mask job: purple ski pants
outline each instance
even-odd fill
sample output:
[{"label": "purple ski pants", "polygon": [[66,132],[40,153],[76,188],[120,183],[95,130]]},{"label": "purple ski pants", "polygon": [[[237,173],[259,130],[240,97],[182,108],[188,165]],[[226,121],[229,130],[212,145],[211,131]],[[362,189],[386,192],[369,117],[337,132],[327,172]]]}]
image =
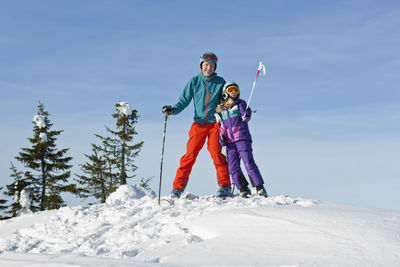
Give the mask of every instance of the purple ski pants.
[{"label": "purple ski pants", "polygon": [[227,150],[228,168],[231,175],[232,179],[236,186],[239,190],[242,188],[241,184],[244,184],[239,182],[239,177],[242,176],[243,178],[243,173],[240,166],[240,159],[242,159],[246,170],[248,175],[254,184],[252,185],[256,186],[264,184],[262,176],[254,160],[252,150],[252,145],[251,141],[245,140],[241,141],[237,141],[227,145]]}]

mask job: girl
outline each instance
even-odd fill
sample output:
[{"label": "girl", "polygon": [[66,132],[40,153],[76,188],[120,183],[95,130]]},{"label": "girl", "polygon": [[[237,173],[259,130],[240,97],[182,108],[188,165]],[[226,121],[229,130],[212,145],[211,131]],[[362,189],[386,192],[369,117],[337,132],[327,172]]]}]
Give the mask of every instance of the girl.
[{"label": "girl", "polygon": [[250,108],[248,108],[245,114],[246,102],[239,98],[240,96],[239,86],[233,82],[227,82],[222,89],[223,102],[217,107],[217,112],[221,115],[217,115],[217,119],[220,123],[220,137],[222,145],[226,145],[227,150],[228,168],[234,183],[240,191],[240,196],[246,198],[250,196],[251,192],[248,186],[249,185],[240,167],[240,159],[242,159],[253,187],[256,187],[256,194],[260,196],[268,197],[267,193],[264,187],[264,182],[260,172],[254,160],[252,150],[252,139],[249,131],[248,124],[252,113]]}]

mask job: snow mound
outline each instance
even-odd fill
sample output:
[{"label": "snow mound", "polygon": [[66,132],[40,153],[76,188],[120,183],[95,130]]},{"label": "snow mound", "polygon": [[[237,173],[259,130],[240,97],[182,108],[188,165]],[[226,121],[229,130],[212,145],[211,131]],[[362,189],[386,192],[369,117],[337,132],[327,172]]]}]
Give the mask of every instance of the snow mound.
[{"label": "snow mound", "polygon": [[107,198],[106,203],[108,204],[115,205],[119,205],[123,204],[128,201],[135,199],[140,199],[144,197],[155,198],[156,196],[155,192],[149,189],[144,188],[139,186],[134,186],[126,184],[127,185],[122,185],[114,192]]},{"label": "snow mound", "polygon": [[[54,266],[95,266],[99,256],[105,260],[100,266],[244,266],[366,266],[396,266],[400,266],[400,213],[324,203],[317,201],[280,195],[266,198],[256,196],[246,199],[237,197],[224,200],[213,196],[202,196],[192,199],[183,196],[170,205],[168,201],[162,201],[160,206],[153,191],[134,186],[124,185],[111,195],[105,204],[86,206],[69,207],[27,215],[0,222],[0,266],[10,266],[6,264],[12,262],[17,266],[30,266],[24,260],[40,255],[43,262],[51,261]],[[81,263],[86,259],[91,261],[86,265]]]}]

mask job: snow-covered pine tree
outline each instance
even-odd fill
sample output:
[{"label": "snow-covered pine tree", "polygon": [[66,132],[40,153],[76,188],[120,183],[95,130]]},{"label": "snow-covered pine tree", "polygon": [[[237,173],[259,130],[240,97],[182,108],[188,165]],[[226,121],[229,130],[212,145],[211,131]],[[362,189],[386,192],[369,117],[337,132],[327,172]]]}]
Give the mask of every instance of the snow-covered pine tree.
[{"label": "snow-covered pine tree", "polygon": [[127,184],[126,179],[134,177],[136,175],[128,176],[127,172],[133,173],[137,168],[134,164],[134,158],[137,157],[143,145],[143,142],[132,144],[134,136],[137,132],[134,126],[137,122],[138,119],[137,110],[131,108],[129,104],[125,102],[120,102],[115,105],[117,112],[111,115],[116,119],[116,130],[112,130],[106,126],[107,131],[111,133],[112,137],[102,138],[104,144],[110,148],[114,148],[114,158],[119,171],[119,183],[122,185]]},{"label": "snow-covered pine tree", "polygon": [[[8,201],[4,199],[0,199],[0,211],[4,210],[8,207],[5,205],[7,202]],[[6,219],[8,217],[6,217],[2,214],[0,214],[0,220]],[[0,187],[0,193],[1,191],[3,188],[4,187]]]},{"label": "snow-covered pine tree", "polygon": [[13,201],[6,213],[13,217],[17,216],[19,211],[21,210],[20,199],[20,195],[22,190],[30,184],[27,178],[23,178],[23,172],[17,170],[17,168],[13,165],[12,161],[10,164],[11,164],[10,170],[11,172],[10,176],[13,180],[14,181],[10,184],[6,186],[7,190],[4,194],[12,198]]},{"label": "snow-covered pine tree", "polygon": [[34,136],[28,139],[33,146],[29,148],[21,148],[22,152],[15,158],[22,163],[31,171],[25,171],[24,178],[30,184],[24,189],[28,191],[31,198],[31,211],[56,209],[66,205],[61,197],[61,193],[66,192],[76,193],[76,184],[69,183],[70,172],[69,170],[72,166],[68,164],[72,158],[65,156],[69,149],[56,149],[56,137],[64,131],[50,131],[52,124],[48,118],[49,114],[45,109],[43,104],[39,102],[37,115],[35,115],[33,120],[34,126],[33,130]]},{"label": "snow-covered pine tree", "polygon": [[[106,126],[107,131],[113,136],[104,137],[98,134],[94,135],[101,140],[101,145],[92,144],[92,155],[84,154],[88,160],[85,164],[81,165],[81,169],[84,174],[78,175],[76,180],[80,186],[79,190],[80,192],[79,197],[84,198],[93,197],[100,200],[101,203],[104,203],[109,195],[113,192],[122,184],[126,184],[126,178],[135,177],[133,176],[128,177],[127,172],[133,172],[137,169],[133,163],[134,159],[138,154],[144,142],[135,144],[131,144],[134,135],[137,134],[134,125],[137,121],[137,111],[131,109],[128,103],[124,102],[116,103],[117,113],[111,115],[117,119],[116,124],[117,131],[112,130]],[[150,179],[140,181],[144,186],[148,187],[148,183]]]}]

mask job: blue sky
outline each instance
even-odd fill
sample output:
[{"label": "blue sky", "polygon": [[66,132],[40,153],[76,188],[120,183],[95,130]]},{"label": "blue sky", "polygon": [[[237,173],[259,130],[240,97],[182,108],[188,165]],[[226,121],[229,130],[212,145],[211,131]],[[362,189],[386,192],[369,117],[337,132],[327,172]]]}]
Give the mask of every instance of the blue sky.
[{"label": "blue sky", "polygon": [[[400,45],[400,4],[395,1],[146,1],[2,1],[0,11],[0,117],[1,121],[0,186],[9,183],[9,166],[21,148],[29,145],[27,140],[32,134],[32,121],[39,100],[45,104],[54,125],[52,130],[64,130],[58,141],[59,147],[70,147],[70,156],[74,157],[74,173],[79,173],[78,164],[84,163],[84,153],[90,153],[90,143],[96,142],[92,134],[105,134],[104,125],[113,126],[112,115],[116,101],[127,101],[140,112],[137,141],[146,142],[137,161],[137,177],[154,177],[153,189],[158,192],[158,185],[163,119],[160,109],[164,104],[174,104],[187,81],[199,72],[199,57],[202,52],[213,51],[219,56],[218,74],[239,84],[242,97],[247,101],[260,59],[266,64],[268,74],[258,80],[251,106],[257,110],[250,124],[253,136],[255,158],[265,178],[267,190],[274,195],[280,194],[328,201],[395,209],[400,209],[400,163],[400,95],[399,91]],[[188,130],[192,121],[193,111],[191,105],[180,115],[169,118],[163,180],[163,194],[169,193],[178,163],[185,150]],[[197,194],[213,194],[217,189],[213,163],[204,147],[193,170],[187,190]]]}]

